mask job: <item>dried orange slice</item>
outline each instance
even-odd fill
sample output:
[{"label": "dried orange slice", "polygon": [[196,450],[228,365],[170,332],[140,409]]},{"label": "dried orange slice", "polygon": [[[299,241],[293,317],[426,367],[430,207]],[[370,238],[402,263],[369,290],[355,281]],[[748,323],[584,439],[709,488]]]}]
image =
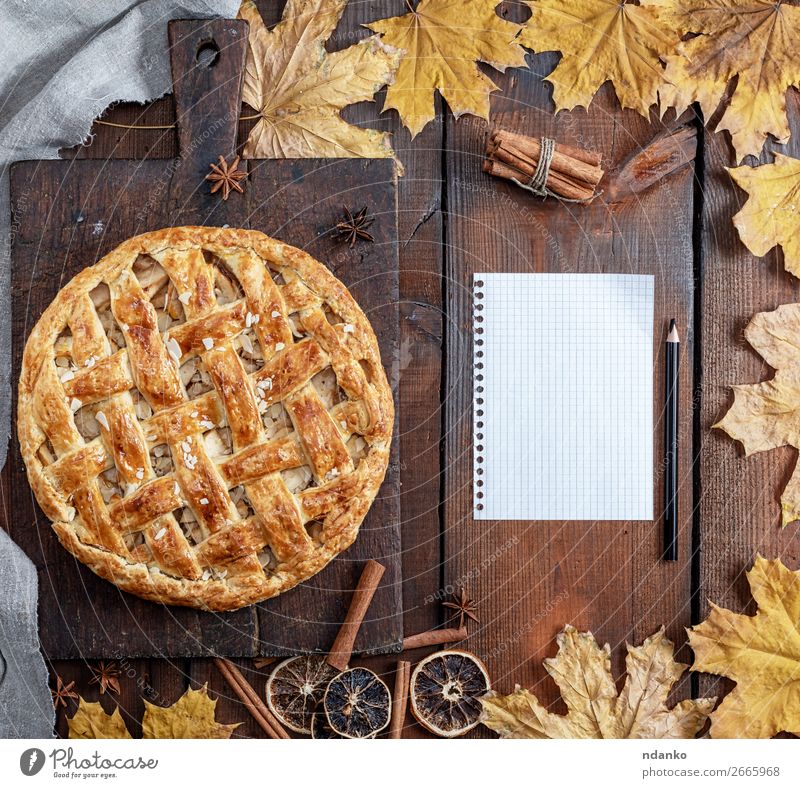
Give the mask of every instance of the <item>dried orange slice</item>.
[{"label": "dried orange slice", "polygon": [[285,726],[298,733],[311,734],[314,711],[321,700],[330,681],[337,675],[337,671],[327,663],[324,655],[306,655],[287,659],[279,663],[272,671],[266,685],[266,698],[268,707]]},{"label": "dried orange slice", "polygon": [[323,704],[328,725],[335,734],[344,738],[357,739],[371,738],[388,726],[391,714],[391,694],[386,684],[374,673],[366,668],[356,667],[344,671],[331,681],[325,693]]},{"label": "dried orange slice", "polygon": [[311,734],[313,739],[340,739],[343,738],[333,731],[328,722],[325,712],[323,703],[321,701],[317,706],[313,715],[311,726]]},{"label": "dried orange slice", "polygon": [[453,738],[464,734],[478,724],[481,712],[480,698],[490,689],[490,681],[486,667],[475,655],[463,650],[444,650],[435,653],[421,661],[413,671],[410,683],[411,712],[424,728],[441,737]]}]

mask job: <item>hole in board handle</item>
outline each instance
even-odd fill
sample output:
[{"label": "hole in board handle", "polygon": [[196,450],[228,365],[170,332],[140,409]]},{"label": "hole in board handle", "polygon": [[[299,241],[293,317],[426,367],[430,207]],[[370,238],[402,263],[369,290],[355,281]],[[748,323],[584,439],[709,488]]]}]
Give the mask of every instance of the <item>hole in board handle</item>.
[{"label": "hole in board handle", "polygon": [[220,55],[220,51],[219,47],[213,39],[201,42],[198,46],[195,58],[197,65],[206,68],[210,68],[216,65],[219,60]]}]

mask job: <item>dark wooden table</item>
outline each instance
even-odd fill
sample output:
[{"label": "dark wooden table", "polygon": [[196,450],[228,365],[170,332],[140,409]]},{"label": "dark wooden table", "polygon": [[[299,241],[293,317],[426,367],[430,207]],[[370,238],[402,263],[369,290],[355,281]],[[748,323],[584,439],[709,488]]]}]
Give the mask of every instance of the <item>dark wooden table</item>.
[{"label": "dark wooden table", "polygon": [[[437,97],[438,117],[412,142],[394,114],[378,115],[381,102],[347,108],[347,120],[395,132],[394,144],[407,170],[399,185],[400,301],[402,332],[400,402],[404,627],[407,634],[441,625],[448,618],[440,600],[461,585],[478,601],[480,621],[464,645],[485,659],[497,690],[510,691],[520,682],[558,710],[562,705],[540,662],[555,652],[554,635],[569,622],[612,646],[614,670],[622,673],[625,641],[638,643],[664,623],[684,662],[691,661],[683,628],[704,618],[709,599],[738,610],[751,607],[744,573],[758,552],[796,567],[800,561],[797,526],[780,530],[778,499],[795,459],[788,448],[745,459],[736,443],[710,428],[731,402],[730,384],[760,380],[772,373],[742,339],[742,329],[753,314],[798,299],[798,282],[784,271],[780,252],[756,260],[739,241],[730,219],[746,198],[723,169],[733,164],[729,138],[707,132],[693,117],[646,120],[620,108],[608,86],[599,93],[589,110],[554,115],[550,87],[542,81],[558,59],[550,53],[528,56],[529,69],[490,74],[502,90],[492,97],[492,123],[534,135],[543,134],[602,152],[609,174],[604,195],[589,208],[542,202],[480,171],[487,124],[469,116],[456,122]],[[668,317],[678,318],[682,333],[682,437],[679,563],[660,563],[661,523],[473,522],[471,515],[471,313],[469,279],[472,270],[653,273],[656,283],[655,458],[661,457],[662,335]],[[208,660],[123,660],[122,695],[101,698],[109,711],[117,702],[135,736],[143,713],[142,697],[163,704],[174,702],[189,685],[208,683],[223,722],[244,722],[235,735],[256,737],[263,734]],[[129,130],[96,124],[92,144],[64,153],[77,157],[168,158],[176,154],[175,130]],[[403,0],[350,4],[330,47],[336,49],[367,33],[359,24],[407,11]],[[172,124],[175,110],[169,96],[146,107],[120,105],[104,118],[121,124]],[[100,697],[86,662],[54,662],[52,669],[90,701]],[[721,690],[715,679],[703,676],[683,680],[675,697]],[[800,156],[800,111],[797,92],[788,97],[794,141],[780,150]],[[393,680],[394,656],[360,660]],[[259,693],[269,671],[240,661]],[[652,165],[667,137],[679,152],[663,166]],[[267,23],[278,21],[283,2],[258,2]],[[405,736],[424,735],[408,718]],[[66,735],[65,714],[59,713],[58,732]],[[242,122],[240,142],[245,140],[250,124]],[[661,480],[656,472],[656,501],[660,500]]]}]

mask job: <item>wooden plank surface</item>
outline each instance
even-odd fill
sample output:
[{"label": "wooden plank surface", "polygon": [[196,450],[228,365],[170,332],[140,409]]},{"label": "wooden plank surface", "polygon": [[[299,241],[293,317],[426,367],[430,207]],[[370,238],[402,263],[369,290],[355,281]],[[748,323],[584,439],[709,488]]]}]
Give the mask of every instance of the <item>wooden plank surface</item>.
[{"label": "wooden plank surface", "polygon": [[[399,347],[396,183],[391,160],[250,161],[246,192],[223,203],[202,180],[216,150],[229,157],[236,146],[237,89],[243,61],[243,29],[234,36],[230,23],[177,23],[172,26],[173,70],[176,77],[180,158],[176,160],[36,162],[16,164],[12,176],[12,199],[19,228],[14,245],[14,305],[15,367],[18,371],[25,338],[47,304],[74,274],[135,233],[186,223],[254,227],[302,247],[323,260],[350,289],[375,326],[384,363],[396,383]],[[346,612],[349,594],[367,557],[378,558],[388,569],[355,647],[360,650],[393,651],[402,639],[400,579],[399,438],[395,439],[387,478],[353,548],[318,575],[277,599],[230,614],[218,615],[180,608],[165,608],[121,593],[112,585],[98,578],[63,550],[33,500],[16,445],[10,459],[12,518],[8,530],[40,567],[40,628],[44,652],[51,658],[130,656],[199,656],[210,651],[228,655],[281,654],[328,648]],[[334,238],[333,227],[341,218],[343,204],[369,208],[376,218],[370,229],[376,242],[350,248]],[[212,79],[192,68],[198,44],[212,37],[220,43],[218,74]],[[39,184],[35,197],[28,190],[31,182]],[[231,91],[212,89],[233,82]],[[226,125],[213,121],[230,117]]]},{"label": "wooden plank surface", "polygon": [[[745,457],[741,445],[721,431],[712,429],[734,401],[731,386],[768,380],[775,373],[744,339],[744,328],[756,313],[773,310],[782,304],[800,301],[800,282],[785,271],[782,251],[775,249],[763,258],[755,258],[740,241],[731,219],[748,198],[724,169],[736,165],[728,134],[707,134],[705,140],[701,276],[701,351],[699,360],[702,376],[698,386],[700,445],[698,456],[699,480],[699,549],[696,566],[699,577],[694,616],[695,622],[707,617],[710,601],[736,611],[756,612],[745,575],[758,552],[768,559],[780,558],[793,569],[800,565],[800,531],[796,523],[781,529],[779,499],[795,465],[798,453],[789,447]],[[759,161],[770,162],[774,151],[800,158],[800,97],[791,91],[786,98],[793,135],[789,144],[778,146],[769,141]],[[704,674],[698,681],[703,694],[719,694],[729,683]]]},{"label": "wooden plank surface", "polygon": [[[506,95],[491,101],[498,125],[597,146],[612,164],[628,163],[602,185],[607,193],[591,211],[541,203],[479,172],[483,123],[467,116],[454,124],[439,103],[436,121],[411,142],[393,113],[378,116],[371,104],[347,108],[346,118],[396,132],[394,141],[407,173],[399,182],[399,227],[401,340],[399,389],[403,526],[403,602],[406,633],[442,622],[441,597],[460,580],[478,601],[482,623],[465,644],[487,658],[497,687],[506,691],[519,681],[559,708],[554,686],[542,669],[541,659],[554,653],[553,635],[567,622],[591,629],[614,648],[614,669],[620,674],[622,641],[638,642],[664,622],[676,643],[685,644],[682,627],[707,613],[707,598],[740,610],[751,602],[743,573],[756,551],[799,565],[800,547],[796,527],[779,530],[777,499],[795,461],[791,449],[745,459],[734,441],[708,429],[730,403],[729,384],[763,379],[772,373],[740,337],[744,326],[754,312],[799,299],[799,284],[783,271],[780,252],[755,260],[738,241],[730,219],[745,198],[721,168],[732,163],[728,139],[698,129],[704,155],[696,174],[690,166],[658,179],[651,192],[628,194],[621,172],[648,178],[646,160],[629,159],[665,128],[620,110],[606,87],[588,112],[563,113],[554,119],[549,87],[539,82],[555,58],[529,56],[535,74],[489,72]],[[682,368],[681,561],[674,567],[659,565],[660,524],[475,524],[470,519],[469,460],[440,499],[439,438],[448,434],[448,453],[470,444],[461,421],[451,415],[455,434],[442,431],[440,400],[470,413],[469,383],[459,379],[451,355],[456,348],[468,361],[469,293],[440,278],[445,249],[449,274],[467,282],[461,263],[513,266],[524,258],[544,270],[651,271],[658,277],[657,316],[678,316],[683,328]],[[208,660],[139,660],[122,657],[124,673],[119,704],[134,732],[141,717],[143,695],[164,704],[174,701],[188,684],[209,683],[221,720],[245,722],[235,735],[263,736]],[[171,158],[177,150],[174,130],[128,130],[96,126],[93,144],[69,154],[93,158]],[[365,34],[360,23],[405,12],[403,0],[382,0],[368,5],[351,3],[329,49],[334,50]],[[122,123],[173,123],[175,109],[170,97],[146,107],[121,105],[107,119]],[[62,660],[52,666],[91,701],[99,696],[86,663]],[[359,659],[382,674],[391,687],[394,656]],[[279,20],[283,2],[258,2],[267,24]],[[251,660],[240,660],[260,693],[269,669],[255,670]],[[790,95],[789,110],[795,135],[800,134],[798,97]],[[655,462],[660,460],[660,401],[655,402]],[[711,677],[702,676],[694,689],[705,694],[719,688]],[[440,528],[440,505],[446,502],[447,529]],[[409,720],[405,736],[425,735]],[[661,339],[656,331],[657,371],[661,369]],[[689,417],[693,403],[698,410],[695,434]],[[701,278],[693,290],[692,259]],[[692,403],[692,371],[700,371]],[[653,382],[656,398],[662,389],[660,377]],[[442,328],[447,327],[448,345],[442,348]],[[63,712],[59,715],[59,733],[66,731]],[[506,247],[512,252],[500,260],[497,250]],[[689,682],[684,680],[677,694],[686,695]],[[656,506],[662,494],[656,477]],[[800,155],[796,141],[787,151]],[[240,145],[249,127],[242,123]],[[684,646],[680,658],[691,661]]]},{"label": "wooden plank surface", "polygon": [[[538,200],[512,184],[484,174],[480,167],[486,132],[482,123],[448,120],[447,188],[448,226],[445,277],[447,313],[446,356],[445,574],[447,586],[467,585],[482,603],[484,622],[471,644],[486,661],[496,689],[510,692],[516,683],[532,688],[544,701],[555,701],[557,690],[540,663],[555,652],[555,635],[567,623],[593,631],[599,640],[612,646],[615,670],[621,671],[625,640],[639,641],[665,624],[672,640],[684,643],[683,626],[689,623],[691,508],[691,425],[688,418],[682,424],[680,562],[661,563],[661,477],[655,474],[656,519],[651,522],[478,522],[472,521],[472,273],[476,272],[556,272],[655,274],[654,453],[656,468],[663,454],[661,439],[663,398],[663,347],[668,319],[675,316],[681,328],[684,358],[680,395],[684,414],[691,412],[693,328],[692,166],[683,166],[639,193],[612,199],[602,196],[590,206]],[[493,99],[492,125],[535,136],[546,136],[601,152],[609,175],[600,187],[609,190],[623,164],[627,178],[631,174],[630,156],[643,155],[659,130],[632,112],[622,112],[607,87],[594,100],[590,111],[553,116],[550,89],[540,79],[557,61],[553,54],[531,57],[533,69],[508,73],[500,80],[504,91]],[[693,158],[693,130],[689,130],[689,159]],[[653,219],[669,210],[668,223]]]}]

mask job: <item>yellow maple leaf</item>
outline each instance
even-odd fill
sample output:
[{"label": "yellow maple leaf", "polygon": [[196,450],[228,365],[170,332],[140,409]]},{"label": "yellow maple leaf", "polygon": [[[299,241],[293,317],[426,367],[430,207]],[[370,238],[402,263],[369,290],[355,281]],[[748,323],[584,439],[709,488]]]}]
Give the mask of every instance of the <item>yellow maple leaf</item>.
[{"label": "yellow maple leaf", "polygon": [[786,142],[790,135],[786,111],[786,93],[789,87],[800,85],[800,60],[797,56],[797,43],[800,38],[800,8],[781,0],[673,0],[664,12],[664,20],[682,34],[699,34],[680,43],[675,54],[667,58],[666,76],[671,85],[662,92],[662,107],[675,106],[679,112],[695,101],[699,102],[706,119],[711,118],[723,98],[733,78],[738,77],[737,84],[716,130],[730,131],[737,161],[748,155],[758,155],[770,134],[780,142]]},{"label": "yellow maple leaf", "polygon": [[[188,689],[176,703],[168,707],[161,707],[145,701],[145,711],[142,723],[143,738],[148,739],[224,739],[229,738],[239,724],[219,724],[215,718],[216,701],[209,698],[206,684],[199,690]],[[88,703],[81,698],[75,715],[68,720],[69,738],[97,739],[102,738],[116,739],[132,738],[123,721],[118,708],[109,716],[99,703]]]},{"label": "yellow maple leaf", "polygon": [[70,739],[128,739],[132,738],[121,716],[119,708],[115,708],[111,715],[106,713],[99,702],[87,702],[80,697],[78,708],[74,716],[67,720]]},{"label": "yellow maple leaf", "polygon": [[691,669],[724,676],[736,682],[736,686],[725,698],[711,716],[711,736],[717,738],[768,738],[781,731],[800,735],[800,572],[790,570],[779,560],[767,560],[759,555],[747,576],[752,595],[759,607],[755,616],[741,615],[712,604],[710,614],[705,621],[689,630],[690,644],[696,655]]},{"label": "yellow maple leaf", "polygon": [[[776,372],[772,379],[758,383],[734,386],[734,402],[726,414],[715,426],[743,444],[746,456],[787,445],[800,449],[800,304],[788,304],[770,312],[756,314],[745,329],[745,337],[750,344]],[[784,526],[800,518],[800,463],[796,463],[793,474],[781,496],[782,522]]]},{"label": "yellow maple leaf", "polygon": [[143,738],[158,739],[228,739],[239,724],[220,724],[215,719],[215,710],[217,701],[209,698],[206,684],[199,690],[189,689],[176,703],[168,707],[161,707],[145,701],[145,711],[142,723]]},{"label": "yellow maple leaf", "polygon": [[800,278],[800,160],[776,153],[773,163],[752,167],[727,168],[733,179],[750,196],[744,206],[736,215],[733,220],[742,241],[755,256],[765,256],[776,244],[783,248],[785,269]]},{"label": "yellow maple leaf", "polygon": [[663,56],[673,52],[679,37],[659,16],[665,0],[650,0],[639,5],[612,0],[528,0],[532,14],[519,38],[523,45],[537,52],[560,51],[562,58],[546,79],[553,84],[553,94],[556,110],[588,107],[597,90],[607,81],[612,81],[621,107],[634,109],[647,118],[651,106],[658,103],[659,90],[664,83]]},{"label": "yellow maple leaf", "polygon": [[610,670],[610,646],[600,648],[591,632],[581,633],[568,625],[557,637],[559,649],[556,657],[544,661],[545,668],[558,686],[568,710],[566,716],[547,711],[529,690],[518,688],[508,697],[494,694],[483,699],[483,724],[506,738],[554,739],[559,738],[625,738],[636,739],[693,737],[702,727],[715,702],[715,698],[682,701],[671,709],[666,706],[668,694],[687,666],[674,661],[672,643],[666,638],[663,628],[645,640],[641,647],[629,646],[626,660],[627,676],[622,690],[619,694]]},{"label": "yellow maple leaf", "polygon": [[478,69],[477,61],[487,63],[501,71],[508,66],[524,66],[524,51],[514,40],[521,26],[502,19],[496,14],[497,0],[421,0],[408,14],[371,23],[365,26],[382,35],[384,41],[404,51],[394,83],[387,90],[385,109],[396,109],[413,138],[435,117],[434,92],[438,90],[456,117],[468,113],[489,119],[489,95],[498,86]]},{"label": "yellow maple leaf", "polygon": [[345,122],[339,115],[340,110],[352,103],[372,100],[376,91],[392,80],[401,53],[372,36],[336,53],[327,53],[324,45],[343,13],[347,0],[288,0],[281,20],[270,32],[252,1],[244,2],[238,15],[250,25],[243,89],[243,101],[255,109],[260,117],[250,134],[244,148],[244,156],[250,158],[351,158],[356,157],[385,158],[394,157],[389,134],[372,129],[364,129]]}]

